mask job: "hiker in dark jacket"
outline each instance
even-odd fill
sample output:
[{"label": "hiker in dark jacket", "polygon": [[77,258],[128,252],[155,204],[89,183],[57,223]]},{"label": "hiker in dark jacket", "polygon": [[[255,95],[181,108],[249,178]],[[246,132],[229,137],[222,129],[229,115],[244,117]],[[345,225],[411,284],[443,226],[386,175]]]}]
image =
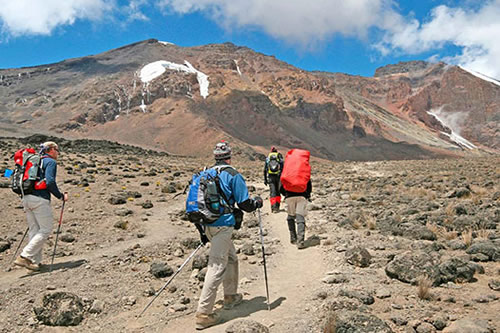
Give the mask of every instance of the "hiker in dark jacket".
[{"label": "hiker in dark jacket", "polygon": [[276,147],[272,146],[271,151],[266,159],[264,169],[264,184],[267,185],[269,184],[270,192],[270,197],[271,211],[274,213],[278,213],[280,208],[281,198],[279,191],[280,185],[280,179],[281,173],[283,169],[283,158],[282,154],[278,152]]},{"label": "hiker in dark jacket", "polygon": [[[285,201],[287,204],[287,220],[290,233],[290,242],[293,244],[297,244],[297,248],[301,249],[305,248],[304,239],[305,241],[305,218],[307,214],[307,202],[310,198],[312,189],[311,179],[307,184],[307,188],[305,192],[300,193],[287,191],[283,186],[280,186],[280,193],[285,196]],[[297,229],[295,225],[295,224],[297,224]]]},{"label": "hiker in dark jacket", "polygon": [[[196,316],[196,329],[201,330],[217,324],[220,318],[213,312],[218,287],[222,282],[224,291],[224,308],[231,308],[241,303],[243,298],[242,294],[237,292],[239,277],[238,259],[234,245],[231,239],[235,224],[235,213],[227,213],[211,224],[203,226],[202,241],[206,241],[203,236],[206,235],[211,244],[210,248],[208,265],[203,287],[199,301]],[[247,212],[251,212],[262,207],[263,203],[260,197],[249,198],[247,187],[242,175],[231,166],[231,147],[223,141],[216,145],[214,152],[216,166],[220,166],[220,172],[219,176],[221,189],[231,205],[237,204],[239,208]]]},{"label": "hiker in dark jacket", "polygon": [[38,171],[41,185],[30,194],[25,195],[22,200],[25,211],[27,215],[27,221],[29,229],[29,241],[18,258],[14,262],[15,265],[21,266],[35,271],[39,270],[42,259],[43,246],[52,231],[53,221],[52,211],[50,203],[51,195],[61,200],[68,201],[68,193],[62,194],[58,188],[56,181],[57,165],[56,161],[59,155],[59,149],[57,144],[53,142],[45,142],[41,147],[42,160],[40,169]]}]

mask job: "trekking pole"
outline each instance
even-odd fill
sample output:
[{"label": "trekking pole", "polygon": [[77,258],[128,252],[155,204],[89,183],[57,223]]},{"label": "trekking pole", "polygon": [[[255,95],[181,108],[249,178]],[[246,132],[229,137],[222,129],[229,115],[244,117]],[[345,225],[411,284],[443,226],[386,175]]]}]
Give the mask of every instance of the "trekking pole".
[{"label": "trekking pole", "polygon": [[65,205],[66,200],[63,200],[63,204],[62,204],[60,216],[57,230],[55,243],[50,266],[49,272],[50,274],[53,268],[54,259],[56,251],[57,244],[58,238],[59,235],[62,222],[63,213]]},{"label": "trekking pole", "polygon": [[265,256],[264,242],[263,237],[263,233],[261,215],[259,207],[257,210],[258,214],[260,233],[261,242],[262,248],[263,262],[264,270],[265,282],[267,298],[267,306],[269,311],[271,310],[269,300],[269,293],[268,282],[266,265]]},{"label": "trekking pole", "polygon": [[25,231],[23,236],[15,251],[13,256],[10,262],[9,266],[6,270],[6,271],[10,271],[10,267],[11,267],[23,242],[29,230],[29,227],[27,227],[26,231]]},{"label": "trekking pole", "polygon": [[182,269],[196,253],[199,249],[203,247],[204,245],[205,244],[201,243],[199,245],[194,251],[184,262],[174,274],[165,284],[155,295],[153,299],[152,299],[138,316],[138,318],[142,316],[142,315],[150,306],[155,300],[163,291],[177,275]]}]

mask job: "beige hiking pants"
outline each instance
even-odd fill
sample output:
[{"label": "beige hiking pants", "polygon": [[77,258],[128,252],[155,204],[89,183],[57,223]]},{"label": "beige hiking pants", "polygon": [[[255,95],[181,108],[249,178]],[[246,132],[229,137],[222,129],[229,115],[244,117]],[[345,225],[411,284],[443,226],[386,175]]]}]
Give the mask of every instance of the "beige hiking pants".
[{"label": "beige hiking pants", "polygon": [[204,283],[199,302],[197,312],[211,315],[215,303],[218,287],[222,282],[225,295],[233,295],[237,293],[239,274],[238,261],[235,248],[231,238],[234,227],[206,227],[205,232],[210,241],[211,245],[209,254],[208,269],[205,278]]},{"label": "beige hiking pants", "polygon": [[307,200],[305,197],[299,196],[295,196],[297,197],[289,197],[285,199],[285,201],[287,205],[287,214],[291,216],[301,215],[301,216],[305,217],[307,214]]},{"label": "beige hiking pants", "polygon": [[24,208],[27,216],[27,222],[29,229],[28,235],[29,239],[28,243],[24,248],[21,254],[22,257],[30,259],[34,263],[39,265],[42,260],[42,252],[43,246],[52,231],[53,223],[53,218],[52,211],[49,200],[33,195],[25,195],[23,201]]}]

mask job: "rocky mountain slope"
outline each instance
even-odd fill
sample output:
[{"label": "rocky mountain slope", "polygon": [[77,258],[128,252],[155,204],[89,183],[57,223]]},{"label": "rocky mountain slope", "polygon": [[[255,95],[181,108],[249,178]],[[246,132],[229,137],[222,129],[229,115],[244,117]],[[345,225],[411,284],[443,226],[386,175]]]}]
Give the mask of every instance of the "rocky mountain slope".
[{"label": "rocky mountain slope", "polygon": [[411,62],[379,68],[373,78],[336,74],[304,71],[276,59],[230,43],[190,47],[182,47],[154,40],[146,40],[97,55],[67,60],[59,63],[28,68],[0,70],[0,130],[3,135],[23,134],[32,132],[57,133],[69,137],[109,139],[168,151],[178,154],[204,156],[217,140],[224,137],[246,145],[251,150],[262,151],[272,145],[307,148],[315,155],[335,160],[362,160],[424,158],[499,150],[500,86],[493,82],[483,80],[457,67],[423,62]]},{"label": "rocky mountain slope", "polygon": [[[500,330],[498,318],[500,283],[500,177],[498,157],[455,159],[334,163],[325,161],[312,161],[313,194],[307,218],[307,249],[299,250],[289,242],[285,211],[270,214],[267,188],[262,182],[262,164],[239,153],[232,161],[245,178],[252,195],[261,194],[265,201],[262,214],[271,311],[267,309],[261,247],[257,214],[246,214],[242,228],[234,234],[240,265],[240,291],[244,293],[244,302],[233,310],[216,309],[224,321],[205,332],[360,332],[495,332]],[[181,157],[103,141],[56,139],[62,148],[58,170],[59,186],[71,196],[64,211],[53,270],[50,274],[46,265],[38,274],[17,267],[6,273],[26,226],[19,199],[7,186],[9,181],[0,179],[0,332],[193,332],[195,310],[206,270],[208,245],[204,247],[173,281],[141,318],[136,317],[199,244],[194,226],[183,218],[185,196],[177,196],[193,173],[211,160]],[[20,140],[1,138],[0,143],[0,173],[12,165],[11,154],[20,147],[48,139],[38,136]],[[44,247],[44,263],[49,265],[55,239],[55,232]],[[56,199],[53,204],[55,218],[60,216],[61,205]]]}]

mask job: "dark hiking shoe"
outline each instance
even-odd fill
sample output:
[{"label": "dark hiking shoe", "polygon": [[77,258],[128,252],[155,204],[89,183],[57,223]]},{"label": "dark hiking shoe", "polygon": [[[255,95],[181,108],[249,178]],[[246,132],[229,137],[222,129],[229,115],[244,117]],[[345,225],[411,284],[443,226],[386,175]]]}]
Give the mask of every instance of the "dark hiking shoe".
[{"label": "dark hiking shoe", "polygon": [[27,268],[28,269],[33,271],[37,271],[40,270],[40,265],[33,263],[30,259],[20,256],[16,258],[16,259],[14,262],[15,265]]},{"label": "dark hiking shoe", "polygon": [[195,326],[196,330],[202,330],[208,328],[217,324],[220,322],[220,317],[218,316],[214,313],[208,314],[200,313],[196,313],[196,319]]},{"label": "dark hiking shoe", "polygon": [[236,293],[238,294],[230,295],[225,295],[224,298],[224,308],[227,309],[231,309],[240,304],[243,300],[243,295],[240,293]]},{"label": "dark hiking shoe", "polygon": [[297,239],[296,236],[291,235],[290,238],[290,242],[291,244],[295,244],[297,243]]},{"label": "dark hiking shoe", "polygon": [[306,247],[304,241],[299,241],[297,244],[297,248],[300,249],[305,249]]}]

